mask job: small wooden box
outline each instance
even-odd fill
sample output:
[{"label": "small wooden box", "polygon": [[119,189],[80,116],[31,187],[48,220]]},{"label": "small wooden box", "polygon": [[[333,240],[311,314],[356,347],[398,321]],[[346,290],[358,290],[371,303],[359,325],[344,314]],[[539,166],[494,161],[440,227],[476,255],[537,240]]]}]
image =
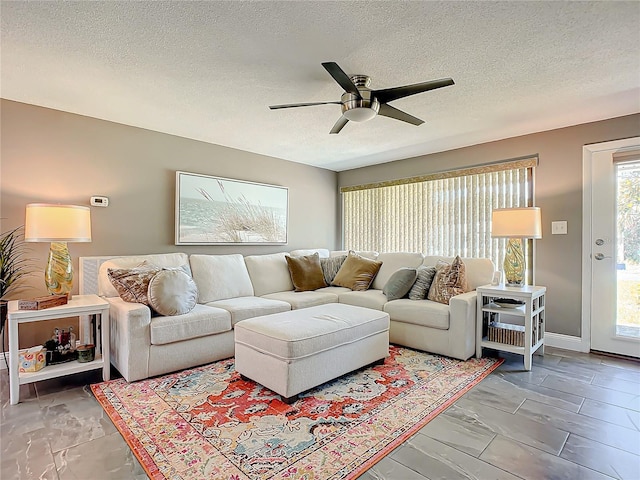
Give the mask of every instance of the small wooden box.
[{"label": "small wooden box", "polygon": [[495,322],[489,324],[488,329],[487,340],[490,341],[516,346],[523,347],[525,343],[525,330],[524,326]]},{"label": "small wooden box", "polygon": [[49,296],[38,297],[33,299],[27,300],[18,300],[18,309],[23,310],[40,310],[57,306],[65,305],[68,303],[68,299],[67,295],[47,295]]}]

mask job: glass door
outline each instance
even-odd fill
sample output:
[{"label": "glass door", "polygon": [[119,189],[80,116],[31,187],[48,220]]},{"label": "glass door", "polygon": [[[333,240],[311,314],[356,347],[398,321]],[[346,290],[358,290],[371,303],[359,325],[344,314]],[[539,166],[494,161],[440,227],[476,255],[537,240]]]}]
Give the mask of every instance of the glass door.
[{"label": "glass door", "polygon": [[590,251],[585,252],[589,257],[591,275],[590,288],[583,293],[589,296],[591,334],[590,345],[593,350],[640,358],[640,156],[638,148],[640,138],[594,145],[588,172],[591,179]]}]

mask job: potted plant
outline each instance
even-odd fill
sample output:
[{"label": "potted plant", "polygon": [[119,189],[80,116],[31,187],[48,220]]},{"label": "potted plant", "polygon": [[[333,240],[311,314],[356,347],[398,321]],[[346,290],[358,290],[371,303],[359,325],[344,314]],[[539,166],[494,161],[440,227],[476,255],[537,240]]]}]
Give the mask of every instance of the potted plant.
[{"label": "potted plant", "polygon": [[23,235],[23,227],[21,226],[0,234],[0,332],[3,331],[7,314],[7,301],[5,297],[20,287],[20,281],[24,277],[32,272],[32,264],[30,259],[26,258],[26,247]]}]

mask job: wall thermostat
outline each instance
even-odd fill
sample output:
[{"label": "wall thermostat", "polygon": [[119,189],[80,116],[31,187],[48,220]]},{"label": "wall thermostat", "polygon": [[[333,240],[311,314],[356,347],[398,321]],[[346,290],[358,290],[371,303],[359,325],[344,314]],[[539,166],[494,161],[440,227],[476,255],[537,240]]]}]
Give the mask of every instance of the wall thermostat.
[{"label": "wall thermostat", "polygon": [[109,203],[109,201],[108,197],[100,196],[92,196],[90,202],[91,206],[107,207]]}]

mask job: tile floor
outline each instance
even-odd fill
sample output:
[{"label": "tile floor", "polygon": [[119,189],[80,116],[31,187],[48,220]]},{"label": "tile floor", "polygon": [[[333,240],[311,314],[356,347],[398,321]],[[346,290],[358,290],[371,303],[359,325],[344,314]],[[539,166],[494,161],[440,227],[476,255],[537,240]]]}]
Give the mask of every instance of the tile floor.
[{"label": "tile floor", "polygon": [[[502,366],[362,476],[361,480],[488,479],[640,479],[640,363],[607,357],[548,348],[545,357],[535,357],[532,372],[523,371],[522,357],[502,353],[507,360]],[[87,384],[101,380],[98,371],[21,387],[21,404],[9,406],[8,375],[4,369],[0,374],[1,421],[0,426],[1,479],[5,480],[20,479],[126,480],[148,478],[112,423],[92,396]]]}]

